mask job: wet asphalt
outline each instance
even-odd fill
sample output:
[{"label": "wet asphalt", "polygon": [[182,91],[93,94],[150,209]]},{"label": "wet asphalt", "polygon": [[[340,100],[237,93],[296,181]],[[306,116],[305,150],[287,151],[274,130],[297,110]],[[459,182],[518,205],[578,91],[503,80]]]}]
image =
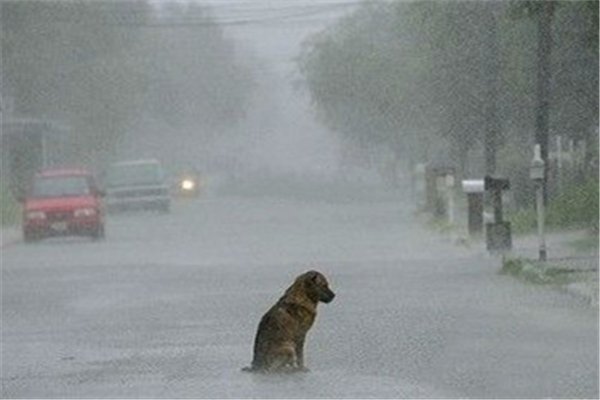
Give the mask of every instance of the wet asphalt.
[{"label": "wet asphalt", "polygon": [[[498,274],[501,262],[477,248],[458,247],[425,228],[414,216],[412,207],[392,196],[368,200],[217,197],[175,202],[171,214],[137,213],[109,216],[105,241],[95,242],[85,238],[56,238],[29,245],[18,242],[2,249],[2,398],[400,398],[487,398],[598,398],[598,310],[576,297]],[[308,269],[318,269],[326,275],[337,295],[332,303],[319,306],[317,320],[308,337],[305,352],[309,373],[277,376],[254,375],[240,371],[251,362],[254,333],[261,315],[275,302],[296,275]]]}]

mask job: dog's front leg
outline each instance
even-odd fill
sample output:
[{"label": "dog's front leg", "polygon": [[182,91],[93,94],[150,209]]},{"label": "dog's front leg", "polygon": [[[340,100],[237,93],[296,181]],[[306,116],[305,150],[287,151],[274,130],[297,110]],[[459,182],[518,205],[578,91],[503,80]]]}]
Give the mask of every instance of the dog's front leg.
[{"label": "dog's front leg", "polygon": [[303,351],[305,338],[304,336],[299,338],[298,338],[296,342],[296,347],[295,347],[297,359],[297,367],[298,371],[304,372],[308,372],[309,370],[304,365],[304,358]]},{"label": "dog's front leg", "polygon": [[290,342],[286,343],[288,344],[283,344],[272,353],[269,358],[268,367],[269,372],[290,372],[298,370],[298,362],[294,344]]}]

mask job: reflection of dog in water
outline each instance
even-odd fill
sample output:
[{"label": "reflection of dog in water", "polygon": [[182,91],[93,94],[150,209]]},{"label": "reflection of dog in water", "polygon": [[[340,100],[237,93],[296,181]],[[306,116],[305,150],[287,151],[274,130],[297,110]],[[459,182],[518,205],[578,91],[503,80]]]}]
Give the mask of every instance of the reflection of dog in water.
[{"label": "reflection of dog in water", "polygon": [[315,320],[318,301],[328,303],[333,300],[335,293],[329,289],[327,280],[322,274],[316,271],[309,271],[299,276],[278,301],[261,319],[255,339],[253,360],[251,366],[243,369],[245,371],[268,372],[283,372],[306,371],[304,364],[303,349],[306,335]]}]

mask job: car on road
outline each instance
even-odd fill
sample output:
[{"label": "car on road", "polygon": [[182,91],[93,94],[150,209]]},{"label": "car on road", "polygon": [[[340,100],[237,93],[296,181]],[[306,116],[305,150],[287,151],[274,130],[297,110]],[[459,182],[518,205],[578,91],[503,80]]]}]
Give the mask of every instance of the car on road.
[{"label": "car on road", "polygon": [[205,184],[205,178],[199,173],[197,169],[192,166],[188,166],[180,172],[178,180],[177,179],[174,192],[178,198],[197,198],[202,194]]},{"label": "car on road", "polygon": [[105,234],[104,207],[102,198],[105,194],[98,187],[96,179],[90,171],[83,169],[48,169],[34,175],[31,185],[25,196],[20,199],[23,205],[23,234],[25,242],[30,242],[53,236],[83,235],[92,237],[96,239],[103,238]]},{"label": "car on road", "polygon": [[107,209],[111,212],[130,210],[140,210],[151,209],[163,212],[170,212],[171,196],[164,170],[160,162],[154,158],[145,160],[135,160],[116,162],[109,166],[105,176],[105,182]]}]

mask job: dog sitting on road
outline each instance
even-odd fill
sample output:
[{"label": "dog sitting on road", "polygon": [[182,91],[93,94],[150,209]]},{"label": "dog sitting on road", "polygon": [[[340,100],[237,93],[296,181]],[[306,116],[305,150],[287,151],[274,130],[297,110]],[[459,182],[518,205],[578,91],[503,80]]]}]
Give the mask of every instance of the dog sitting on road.
[{"label": "dog sitting on road", "polygon": [[284,372],[305,371],[303,350],[306,334],[314,323],[318,302],[330,303],[336,295],[330,290],[325,276],[316,271],[309,271],[297,277],[294,282],[285,292],[275,305],[267,311],[260,321],[255,339],[253,360],[250,367],[243,368],[244,371],[261,372]]}]

